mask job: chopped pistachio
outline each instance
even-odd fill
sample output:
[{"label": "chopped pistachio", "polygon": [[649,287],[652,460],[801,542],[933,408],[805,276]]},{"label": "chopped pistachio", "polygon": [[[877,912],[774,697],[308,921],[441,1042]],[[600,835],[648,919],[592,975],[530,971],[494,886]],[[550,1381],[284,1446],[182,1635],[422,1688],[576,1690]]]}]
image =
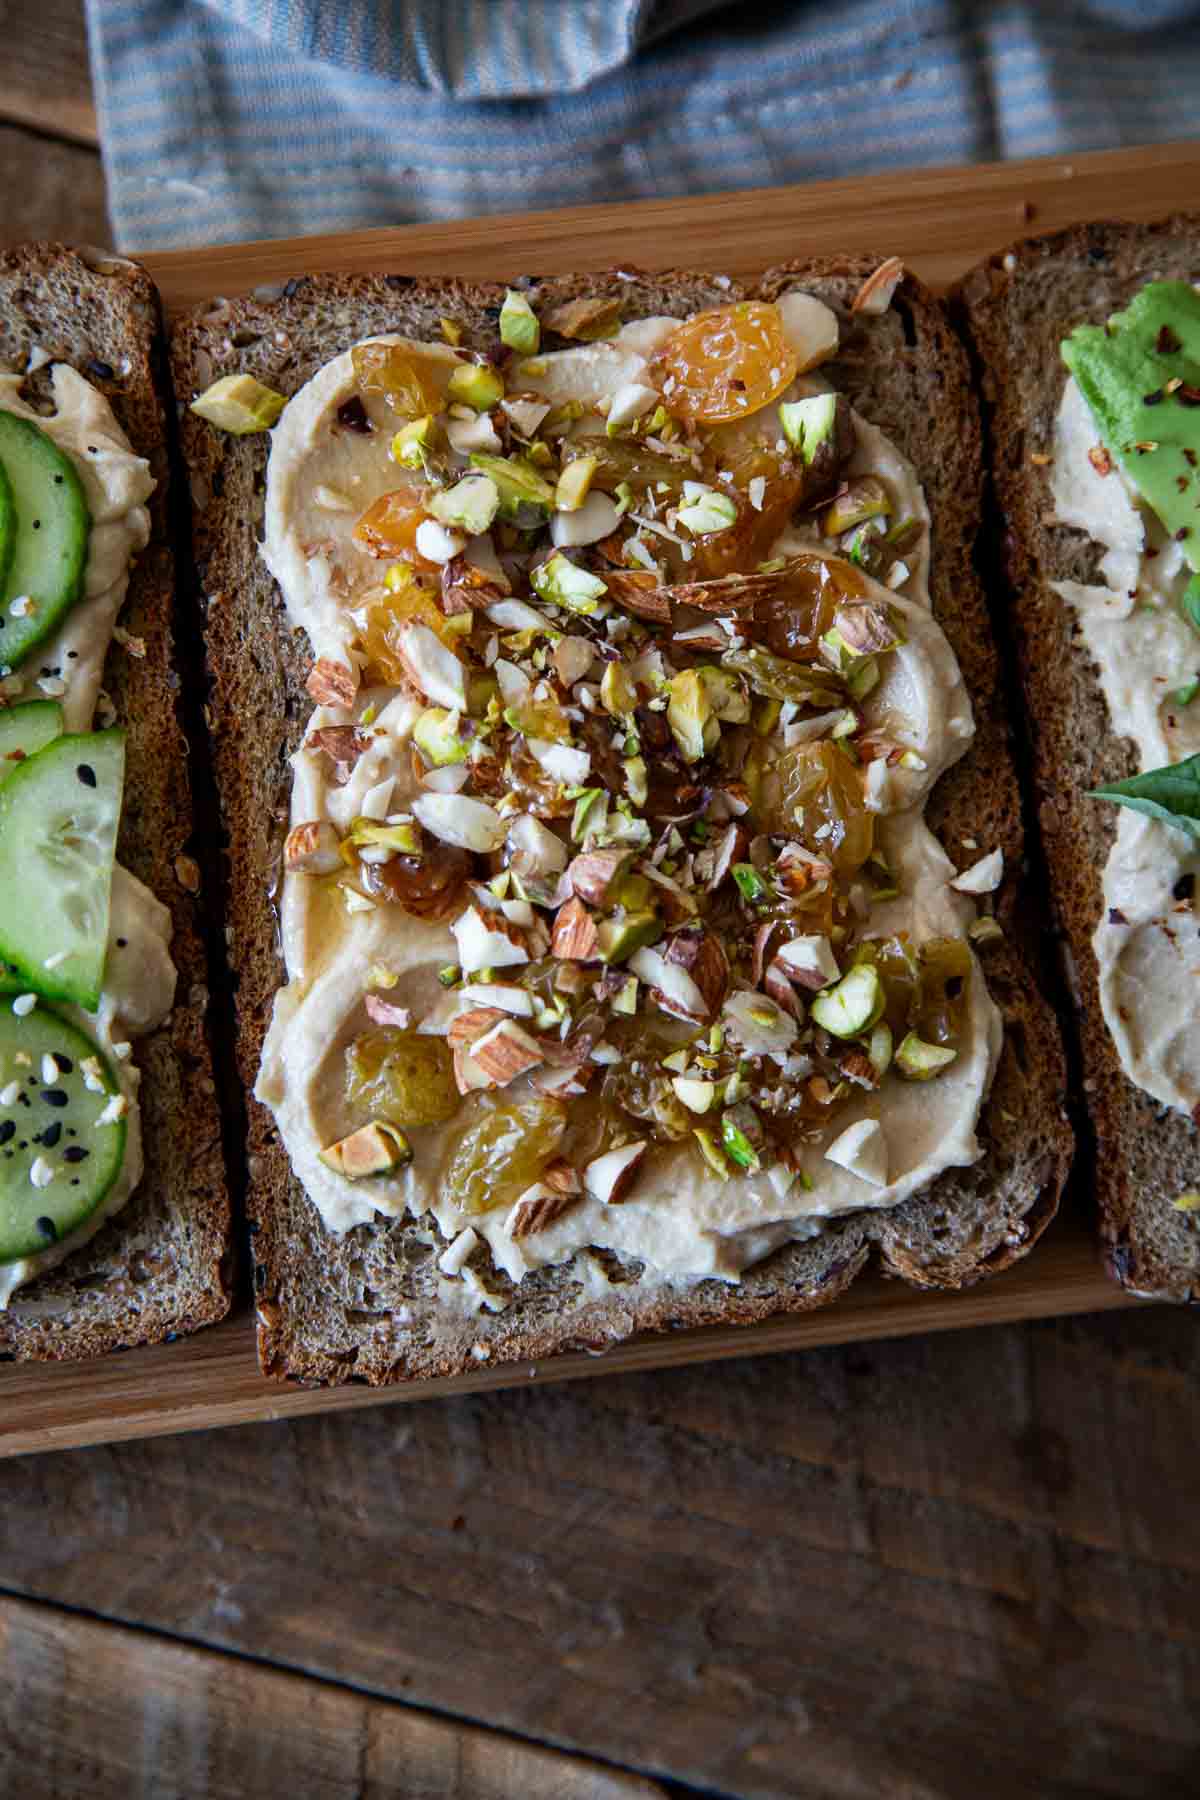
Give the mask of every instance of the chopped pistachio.
[{"label": "chopped pistachio", "polygon": [[567,464],[560,475],[555,490],[555,505],[558,510],[570,512],[578,510],[586,499],[599,461],[595,456],[582,456]]},{"label": "chopped pistachio", "polygon": [[[538,320],[526,297],[518,291],[508,289],[500,310],[499,328],[502,344],[524,357],[533,357],[540,345],[540,328]],[[526,372],[533,373],[527,364]]]},{"label": "chopped pistachio", "polygon": [[707,1129],[697,1128],[692,1131],[703,1158],[711,1171],[722,1180],[728,1180],[730,1172],[727,1160],[713,1133]]},{"label": "chopped pistachio", "polygon": [[462,977],[462,971],[460,965],[446,965],[438,970],[438,982],[445,988],[451,988],[459,984]]},{"label": "chopped pistachio", "polygon": [[499,403],[505,392],[504,379],[498,371],[488,364],[459,363],[450,373],[446,391],[448,403],[465,405],[476,412],[489,412]]},{"label": "chopped pistachio", "polygon": [[733,864],[732,873],[735,882],[744,899],[753,904],[760,904],[770,898],[770,890],[756,868],[750,863]]}]

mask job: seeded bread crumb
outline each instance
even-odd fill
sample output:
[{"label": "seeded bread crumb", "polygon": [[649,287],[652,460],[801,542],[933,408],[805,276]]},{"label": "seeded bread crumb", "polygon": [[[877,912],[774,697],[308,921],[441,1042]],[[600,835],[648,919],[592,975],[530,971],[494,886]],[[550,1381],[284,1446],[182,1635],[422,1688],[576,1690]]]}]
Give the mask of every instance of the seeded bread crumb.
[{"label": "seeded bread crumb", "polygon": [[[157,296],[146,272],[121,259],[80,253],[55,245],[28,245],[0,253],[0,369],[24,371],[33,348],[74,366],[106,396],[135,449],[149,458],[156,483],[150,544],[134,566],[121,624],[146,644],[142,660],[113,643],[103,683],[127,732],[128,769],[118,855],[170,908],[173,920],[172,955],[179,972],[176,1007],[162,1029],[133,1043],[141,1078],[146,1173],[126,1208],[65,1262],[18,1291],[0,1319],[0,1358],[70,1360],[185,1333],[220,1318],[227,1312],[230,1223],[216,1099],[206,1033],[206,968],[189,865],[174,866],[187,849],[192,825],[186,746],[177,716],[179,680],[173,657],[174,574],[168,531],[168,466],[160,380],[160,333]],[[46,368],[30,381],[31,390],[49,394]]]},{"label": "seeded bread crumb", "polygon": [[1047,522],[1052,508],[1049,461],[1055,418],[1066,378],[1059,346],[1079,322],[1102,323],[1152,278],[1200,280],[1200,214],[1146,224],[1099,222],[1018,244],[970,272],[954,300],[980,367],[995,492],[1003,528],[1003,570],[1026,694],[1041,826],[1050,868],[1052,898],[1069,945],[1078,997],[1087,1108],[1096,1134],[1095,1183],[1107,1260],[1116,1279],[1133,1291],[1178,1300],[1200,1297],[1200,1225],[1170,1204],[1179,1194],[1200,1188],[1200,1138],[1194,1123],[1162,1107],[1126,1078],[1101,1013],[1092,940],[1102,901],[1101,873],[1115,835],[1117,808],[1086,798],[1088,790],[1137,772],[1133,742],[1114,736],[1097,674],[1081,643],[1070,607],[1050,587],[1051,581],[1095,579],[1095,550],[1085,533]]},{"label": "seeded bread crumb", "polygon": [[[437,1302],[436,1235],[414,1220],[382,1222],[333,1237],[291,1172],[268,1111],[250,1100],[250,1190],[260,1360],[267,1373],[319,1382],[359,1379],[375,1384],[458,1372],[486,1362],[539,1359],[560,1350],[603,1347],[640,1331],[751,1321],[832,1302],[872,1258],[918,1287],[965,1287],[1025,1255],[1055,1211],[1072,1149],[1061,1106],[1065,1071],[1055,1023],[1010,940],[987,959],[988,982],[1007,1019],[1005,1050],[981,1127],[986,1153],[973,1169],[947,1172],[927,1193],[888,1212],[855,1214],[751,1268],[736,1287],[712,1280],[677,1287],[608,1252],[589,1253],[587,1284],[568,1269],[540,1269],[514,1289],[481,1259],[476,1272],[510,1301],[502,1313],[453,1314]],[[257,553],[268,439],[222,436],[187,411],[189,400],[218,376],[241,371],[288,395],[358,338],[389,330],[437,340],[442,316],[460,324],[466,349],[490,343],[504,288],[456,281],[422,282],[396,276],[302,275],[278,291],[198,310],[176,325],[171,348],[181,439],[191,485],[195,559],[206,604],[214,750],[228,836],[230,945],[238,984],[238,1056],[243,1083],[252,1089],[273,996],[282,978],[268,888],[290,791],[288,761],[312,707],[303,687],[310,651],[287,626],[280,597]],[[935,518],[934,605],[953,642],[976,705],[981,732],[975,750],[937,788],[928,816],[960,868],[975,860],[960,838],[1001,849],[1014,878],[1022,865],[1017,789],[996,699],[996,659],[971,558],[981,489],[978,423],[964,356],[937,301],[909,278],[886,316],[848,318],[847,304],[875,261],[851,257],[775,271],[756,291],[771,299],[794,284],[819,294],[843,314],[844,343],[833,378],[916,462]],[[625,319],[722,305],[749,292],[700,274],[559,279],[532,285],[539,312],[568,299],[621,290]],[[1009,924],[1020,906],[1015,878],[997,898]]]}]

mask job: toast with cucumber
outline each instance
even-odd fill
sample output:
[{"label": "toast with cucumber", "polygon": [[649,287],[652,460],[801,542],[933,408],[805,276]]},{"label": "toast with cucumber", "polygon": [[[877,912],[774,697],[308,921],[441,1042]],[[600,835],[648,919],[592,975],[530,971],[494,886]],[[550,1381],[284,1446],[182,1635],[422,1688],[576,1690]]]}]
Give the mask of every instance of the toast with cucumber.
[{"label": "toast with cucumber", "polygon": [[0,253],[0,1355],[20,1359],[74,1359],[193,1330],[227,1311],[230,1222],[214,1081],[206,1037],[206,965],[198,930],[198,866],[191,855],[192,811],[173,648],[174,574],[168,535],[165,418],[160,396],[158,300],[147,276],[130,262],[34,244]]},{"label": "toast with cucumber", "polygon": [[1200,297],[1200,214],[1149,224],[1101,222],[1016,244],[970,274],[956,299],[980,369],[992,473],[1003,526],[1003,556],[1025,692],[1040,820],[1081,1030],[1085,1097],[1098,1142],[1095,1179],[1108,1262],[1116,1278],[1134,1292],[1181,1300],[1200,1295],[1200,943],[1195,906],[1200,849]]},{"label": "toast with cucumber", "polygon": [[920,1287],[964,1287],[1027,1252],[1054,1213],[1071,1155],[1061,1043],[1024,946],[1023,837],[987,615],[972,561],[981,488],[978,420],[964,356],[939,303],[897,265],[852,257],[787,266],[750,288],[704,274],[581,276],[516,285],[317,275],[184,317],[172,334],[173,373],[213,683],[209,715],[229,848],[228,940],[237,980],[240,1068],[251,1102],[249,1196],[262,1367],[280,1377],[389,1383],[611,1343],[643,1330],[756,1320],[833,1301],[870,1262]]}]

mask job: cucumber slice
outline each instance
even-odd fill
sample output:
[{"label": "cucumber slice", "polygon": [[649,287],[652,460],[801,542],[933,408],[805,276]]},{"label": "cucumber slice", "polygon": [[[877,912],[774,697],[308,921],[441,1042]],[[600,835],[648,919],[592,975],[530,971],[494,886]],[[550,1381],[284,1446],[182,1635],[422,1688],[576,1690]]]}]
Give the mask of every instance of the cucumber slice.
[{"label": "cucumber slice", "polygon": [[23,763],[0,788],[0,958],[15,966],[31,991],[93,1010],[98,1005],[107,944],[112,877],[124,771],[124,732],[111,730],[97,733],[63,735]]},{"label": "cucumber slice", "polygon": [[[11,559],[0,593],[0,666],[11,668],[55,629],[62,617],[82,595],[90,522],[83,486],[72,462],[35,423],[0,409],[0,458],[10,487],[15,513]],[[32,603],[30,611],[13,616],[12,602],[24,598]]]},{"label": "cucumber slice", "polygon": [[11,486],[2,463],[0,463],[0,592],[4,589],[15,546],[16,528],[15,506]]},{"label": "cucumber slice", "polygon": [[90,1037],[44,1006],[17,1017],[8,1003],[0,1006],[0,1264],[43,1253],[83,1223],[106,1196],[123,1164],[127,1130],[124,1117],[102,1124],[98,1122],[119,1090],[113,1070]]},{"label": "cucumber slice", "polygon": [[62,708],[55,700],[27,702],[0,710],[0,785],[26,759],[32,756],[62,734],[63,724]]}]

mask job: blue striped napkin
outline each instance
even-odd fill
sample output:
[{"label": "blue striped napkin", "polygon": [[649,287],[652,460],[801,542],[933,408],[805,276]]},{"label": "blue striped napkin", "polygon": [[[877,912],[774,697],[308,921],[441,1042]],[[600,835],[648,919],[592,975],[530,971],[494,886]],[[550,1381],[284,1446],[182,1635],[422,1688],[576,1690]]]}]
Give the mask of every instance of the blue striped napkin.
[{"label": "blue striped napkin", "polygon": [[116,242],[123,248],[167,247],[834,177],[894,168],[1099,148],[1195,135],[1200,77],[1200,7],[1195,0],[745,0],[251,0],[87,0],[97,100]]}]

